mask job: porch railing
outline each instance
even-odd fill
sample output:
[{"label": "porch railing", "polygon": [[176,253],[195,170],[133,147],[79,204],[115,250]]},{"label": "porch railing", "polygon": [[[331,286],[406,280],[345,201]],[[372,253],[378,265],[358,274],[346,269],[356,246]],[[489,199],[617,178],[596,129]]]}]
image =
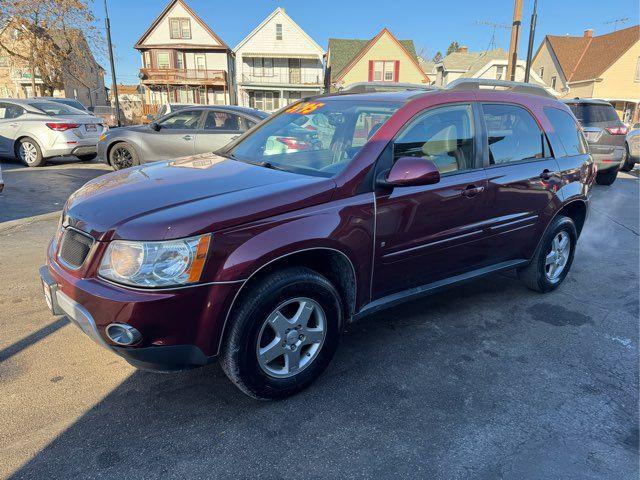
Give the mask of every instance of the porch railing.
[{"label": "porch railing", "polygon": [[141,68],[142,83],[165,83],[170,84],[181,83],[220,85],[226,85],[227,81],[227,73],[223,70],[191,69],[169,69],[147,68]]}]

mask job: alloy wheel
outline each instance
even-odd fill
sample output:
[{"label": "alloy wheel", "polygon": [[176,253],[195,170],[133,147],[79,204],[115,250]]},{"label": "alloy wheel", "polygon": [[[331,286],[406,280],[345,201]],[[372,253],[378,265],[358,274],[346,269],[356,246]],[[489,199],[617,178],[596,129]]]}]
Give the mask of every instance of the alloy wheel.
[{"label": "alloy wheel", "polygon": [[545,259],[545,272],[547,279],[553,283],[558,282],[568,262],[571,250],[571,244],[568,232],[562,230],[556,234],[551,244],[551,249]]},{"label": "alloy wheel", "polygon": [[36,161],[38,154],[36,146],[30,142],[24,140],[20,145],[18,151],[19,156],[20,160],[28,164],[34,163]]},{"label": "alloy wheel", "polygon": [[308,297],[298,297],[286,301],[281,304],[265,319],[258,336],[256,350],[257,358],[261,369],[270,376],[278,378],[287,378],[295,375],[309,366],[317,357],[324,342],[327,331],[327,325],[325,313],[320,304]]},{"label": "alloy wheel", "polygon": [[131,153],[128,148],[122,147],[116,147],[113,153],[112,162],[117,170],[128,168],[133,166],[133,158]]}]

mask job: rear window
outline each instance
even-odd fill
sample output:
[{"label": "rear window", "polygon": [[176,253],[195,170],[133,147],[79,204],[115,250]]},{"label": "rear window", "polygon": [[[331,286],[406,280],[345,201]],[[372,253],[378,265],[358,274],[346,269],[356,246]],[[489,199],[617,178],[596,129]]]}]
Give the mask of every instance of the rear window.
[{"label": "rear window", "polygon": [[585,126],[604,123],[619,122],[617,114],[614,108],[610,105],[581,103],[577,104],[569,104],[569,106],[580,123]]},{"label": "rear window", "polygon": [[40,101],[38,102],[30,102],[31,106],[49,115],[53,116],[76,115],[86,115],[86,113],[82,111],[72,107],[65,105],[61,103],[46,101]]},{"label": "rear window", "polygon": [[575,122],[571,115],[564,111],[555,108],[545,107],[544,111],[560,141],[565,150],[564,155],[560,152],[554,151],[556,158],[564,156],[570,156],[583,154],[587,152],[584,138],[578,126]]}]

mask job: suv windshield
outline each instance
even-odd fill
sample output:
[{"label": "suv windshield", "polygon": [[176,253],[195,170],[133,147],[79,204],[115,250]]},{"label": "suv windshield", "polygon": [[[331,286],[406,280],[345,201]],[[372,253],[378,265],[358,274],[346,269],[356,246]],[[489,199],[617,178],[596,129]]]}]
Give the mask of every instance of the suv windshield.
[{"label": "suv windshield", "polygon": [[30,102],[29,104],[33,107],[47,114],[52,116],[77,115],[86,115],[86,113],[82,111],[72,107],[65,105],[61,103],[48,101],[41,101],[37,102]]},{"label": "suv windshield", "polygon": [[612,105],[581,103],[576,103],[574,104],[569,104],[569,106],[576,117],[583,126],[589,126],[614,122],[615,124],[619,123],[618,117],[615,110]]},{"label": "suv windshield", "polygon": [[342,170],[380,127],[402,104],[393,102],[357,100],[352,97],[350,99],[332,98],[294,104],[274,117],[225,153],[233,159],[298,173],[320,176],[331,177]]}]

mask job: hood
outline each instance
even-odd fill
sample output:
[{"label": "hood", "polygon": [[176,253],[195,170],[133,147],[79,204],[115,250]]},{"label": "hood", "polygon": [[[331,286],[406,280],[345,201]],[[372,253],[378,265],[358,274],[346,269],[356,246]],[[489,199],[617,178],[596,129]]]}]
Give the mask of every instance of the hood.
[{"label": "hood", "polygon": [[335,185],[332,179],[314,177],[279,171],[224,158],[214,154],[203,154],[114,172],[94,179],[70,196],[65,207],[65,220],[71,225],[90,234],[98,240],[124,239],[135,240],[157,240],[179,238],[210,232],[325,202],[330,199]]}]

